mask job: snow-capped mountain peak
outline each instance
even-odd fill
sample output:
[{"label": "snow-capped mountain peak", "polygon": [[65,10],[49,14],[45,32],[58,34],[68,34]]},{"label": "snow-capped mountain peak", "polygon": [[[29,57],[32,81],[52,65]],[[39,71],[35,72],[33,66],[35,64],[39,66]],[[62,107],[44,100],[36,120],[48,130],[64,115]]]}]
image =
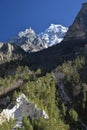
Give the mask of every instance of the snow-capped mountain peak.
[{"label": "snow-capped mountain peak", "polygon": [[10,38],[10,43],[14,43],[20,45],[22,49],[23,48],[25,51],[29,52],[32,52],[39,51],[45,48],[47,48],[47,46],[41,38],[37,35],[33,29],[29,28],[30,29],[26,29],[23,31],[19,32],[16,36],[11,39]]},{"label": "snow-capped mountain peak", "polygon": [[37,35],[33,29],[31,28],[25,29],[25,30],[18,33],[14,38],[10,39],[9,43],[10,42],[11,43],[15,43],[21,46],[25,51],[30,52],[40,51],[41,50],[57,44],[61,42],[63,39],[68,29],[68,28],[63,26],[59,24],[58,25],[56,24],[51,24],[46,30],[38,35]]},{"label": "snow-capped mountain peak", "polygon": [[68,28],[65,27],[59,24],[58,25],[56,24],[51,24],[47,30],[46,28],[46,32],[52,32],[56,33],[60,31],[65,32],[66,32]]},{"label": "snow-capped mountain peak", "polygon": [[45,44],[46,42],[48,47],[51,46],[55,45],[61,42],[63,39],[68,29],[68,28],[63,26],[59,24],[58,25],[56,24],[51,24],[45,31],[39,34],[39,35],[41,38],[41,39],[45,41]]},{"label": "snow-capped mountain peak", "polygon": [[33,29],[31,29],[31,26],[29,29],[25,29],[25,31],[22,31],[18,33],[18,35],[20,38],[25,37],[29,37],[29,35],[35,35],[35,33]]}]

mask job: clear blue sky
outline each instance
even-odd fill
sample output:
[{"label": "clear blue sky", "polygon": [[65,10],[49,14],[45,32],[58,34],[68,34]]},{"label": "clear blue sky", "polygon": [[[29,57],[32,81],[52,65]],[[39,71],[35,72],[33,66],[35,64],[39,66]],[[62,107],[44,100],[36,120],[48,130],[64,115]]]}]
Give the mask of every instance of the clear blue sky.
[{"label": "clear blue sky", "polygon": [[10,38],[16,34],[20,31],[21,31],[27,28],[31,27],[36,31],[34,32],[38,33],[45,30],[51,23],[57,24],[61,24],[65,26],[70,26],[72,23],[74,19],[81,7],[81,5],[82,3],[87,1],[87,0],[0,0],[0,41],[5,41],[9,38]]}]

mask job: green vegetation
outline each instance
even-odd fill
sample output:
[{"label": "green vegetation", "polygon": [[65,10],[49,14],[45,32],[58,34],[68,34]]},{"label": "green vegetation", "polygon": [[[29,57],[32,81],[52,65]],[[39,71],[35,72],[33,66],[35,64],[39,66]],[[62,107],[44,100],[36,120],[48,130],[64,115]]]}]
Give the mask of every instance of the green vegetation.
[{"label": "green vegetation", "polygon": [[78,88],[76,89],[81,89],[83,80],[84,80],[82,75],[83,73],[83,69],[85,66],[85,62],[86,62],[84,57],[78,57],[74,60],[76,61],[72,61],[64,62],[60,67],[59,65],[59,70],[63,72],[65,75],[64,83],[66,91],[68,90],[68,92],[67,92],[70,97],[73,97],[73,94],[74,88],[75,90],[77,86]]},{"label": "green vegetation", "polygon": [[[11,102],[15,100],[17,96],[21,93],[24,93],[29,100],[30,101],[36,104],[37,104],[38,108],[43,109],[45,110],[49,117],[49,119],[41,119],[43,118],[37,119],[38,120],[32,118],[26,117],[23,118],[23,121],[22,130],[78,130],[82,130],[82,129],[78,122],[78,118],[79,114],[85,121],[85,118],[80,115],[80,111],[86,113],[87,101],[87,93],[84,88],[85,88],[87,83],[86,78],[83,77],[84,72],[87,72],[86,69],[86,59],[83,57],[78,57],[74,60],[76,61],[69,61],[65,62],[60,66],[58,66],[58,71],[59,71],[65,74],[63,81],[65,88],[65,90],[68,95],[71,99],[74,104],[72,104],[75,107],[73,108],[69,108],[71,104],[68,104],[65,107],[65,105],[61,99],[59,93],[57,89],[57,82],[54,80],[53,75],[52,73],[47,73],[43,75],[42,70],[39,69],[36,71],[35,72],[30,70],[27,66],[23,67],[24,66],[19,66],[15,71],[14,73],[10,74],[4,78],[0,77],[0,92],[3,93],[5,92],[8,87],[10,91],[10,88],[19,82],[20,79],[22,82],[23,83],[18,86],[19,88],[12,93],[12,95],[10,95]],[[6,122],[6,125],[4,122],[4,126],[2,123],[1,130],[10,130],[13,126]],[[5,128],[6,126],[7,128],[7,129]]]},{"label": "green vegetation", "polygon": [[74,106],[74,108],[77,112],[83,121],[87,124],[86,118],[87,116],[86,112],[87,108],[87,59],[83,57],[77,57],[74,61],[70,61],[64,62],[61,66],[60,65],[57,69],[65,74],[65,77],[63,82],[65,87],[65,90],[68,95],[71,99]]},{"label": "green vegetation", "polygon": [[12,130],[13,126],[14,128],[15,122],[15,120],[14,122],[11,118],[9,122],[3,122],[1,126],[0,124],[0,130]]},{"label": "green vegetation", "polygon": [[[37,104],[38,108],[43,109],[46,111],[49,117],[49,119],[41,119],[41,118],[37,120],[31,119],[32,121],[32,123],[30,122],[28,118],[23,118],[23,130],[55,130],[53,129],[58,130],[69,130],[69,125],[64,122],[64,120],[62,120],[62,116],[61,112],[58,108],[58,99],[59,101],[58,92],[56,90],[56,82],[55,82],[51,73],[47,73],[47,74],[43,76],[40,69],[35,72],[29,70],[28,67],[18,67],[16,71],[16,75],[10,76],[6,78],[10,79],[10,77],[12,77],[11,83],[15,83],[12,81],[18,81],[18,79],[19,79],[23,80],[23,84],[21,86],[18,91],[14,91],[14,92],[11,97],[11,101],[14,101],[16,98],[20,93],[24,93],[30,101],[36,104]],[[10,85],[6,86],[9,87],[9,86]],[[4,82],[4,79],[3,80]]]}]

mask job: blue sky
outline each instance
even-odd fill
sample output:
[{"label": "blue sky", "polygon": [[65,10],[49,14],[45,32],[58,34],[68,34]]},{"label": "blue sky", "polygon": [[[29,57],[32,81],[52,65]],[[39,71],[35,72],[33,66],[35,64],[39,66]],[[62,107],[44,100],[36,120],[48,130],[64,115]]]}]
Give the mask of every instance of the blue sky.
[{"label": "blue sky", "polygon": [[5,41],[9,38],[10,38],[18,33],[18,32],[30,27],[32,27],[35,31],[37,33],[44,31],[51,23],[57,24],[61,24],[65,26],[70,26],[72,23],[74,19],[81,7],[81,5],[82,3],[87,1],[87,0],[0,0],[0,41]]}]

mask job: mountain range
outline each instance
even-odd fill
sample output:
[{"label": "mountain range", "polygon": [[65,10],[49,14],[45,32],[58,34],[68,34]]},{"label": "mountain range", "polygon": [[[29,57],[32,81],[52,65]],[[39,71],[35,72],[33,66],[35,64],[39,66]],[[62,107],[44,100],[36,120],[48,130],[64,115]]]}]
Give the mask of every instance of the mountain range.
[{"label": "mountain range", "polygon": [[34,30],[30,28],[29,29],[25,29],[25,30],[18,33],[15,37],[10,39],[8,42],[10,43],[14,43],[20,45],[25,51],[30,52],[34,52],[39,51],[41,50],[57,44],[61,42],[63,39],[68,29],[68,28],[61,25],[59,25],[51,24],[45,31],[39,34],[36,34]]}]

